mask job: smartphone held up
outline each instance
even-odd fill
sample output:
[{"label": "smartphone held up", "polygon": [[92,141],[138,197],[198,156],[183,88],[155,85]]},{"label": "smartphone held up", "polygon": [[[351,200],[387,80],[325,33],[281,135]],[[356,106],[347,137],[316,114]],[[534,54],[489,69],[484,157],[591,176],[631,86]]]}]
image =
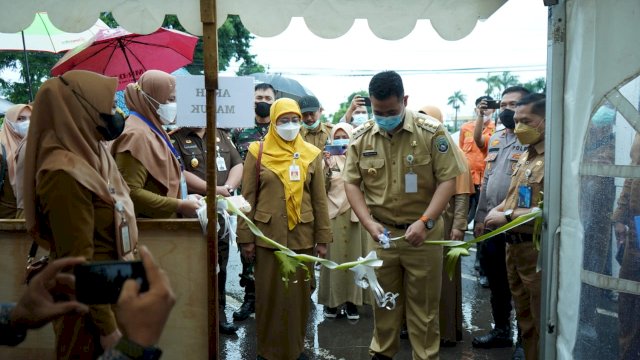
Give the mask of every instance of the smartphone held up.
[{"label": "smartphone held up", "polygon": [[142,261],[105,261],[103,262],[94,262],[76,265],[74,269],[74,273],[76,280],[76,300],[85,304],[116,304],[125,281],[129,279],[135,280],[140,286],[140,292],[148,291],[149,286]]}]

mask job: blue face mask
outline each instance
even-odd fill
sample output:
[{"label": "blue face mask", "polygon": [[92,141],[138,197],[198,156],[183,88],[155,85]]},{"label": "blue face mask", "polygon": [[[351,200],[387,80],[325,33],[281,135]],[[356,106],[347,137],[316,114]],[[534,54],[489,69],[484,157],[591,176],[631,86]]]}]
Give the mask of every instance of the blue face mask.
[{"label": "blue face mask", "polygon": [[332,145],[341,146],[347,146],[349,143],[349,139],[334,139],[332,143]]},{"label": "blue face mask", "polygon": [[302,122],[302,125],[307,129],[311,130],[315,129],[319,126],[320,122],[320,119],[318,119],[311,125],[307,125],[306,123]]},{"label": "blue face mask", "polygon": [[404,112],[398,115],[385,117],[383,116],[374,115],[374,119],[380,128],[388,132],[394,130],[401,123],[403,118]]}]

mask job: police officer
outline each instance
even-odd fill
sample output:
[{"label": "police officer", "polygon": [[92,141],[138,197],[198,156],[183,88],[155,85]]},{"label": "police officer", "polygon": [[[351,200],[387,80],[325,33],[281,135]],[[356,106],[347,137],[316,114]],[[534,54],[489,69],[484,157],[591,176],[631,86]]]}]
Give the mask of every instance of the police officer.
[{"label": "police officer", "polygon": [[[192,187],[191,192],[198,193],[202,195],[206,195],[206,146],[204,142],[205,128],[182,128],[171,134],[172,142],[184,160],[186,173],[197,176],[199,182],[191,181]],[[241,157],[233,144],[227,131],[220,129],[216,129],[216,159],[217,179],[216,194],[228,197],[240,184],[243,171],[243,165]],[[226,315],[224,310],[226,305],[226,291],[227,265],[229,257],[229,234],[226,230],[224,219],[218,214],[218,222],[220,226],[218,233],[218,262],[220,270],[218,274],[219,319],[219,331],[224,334],[233,334],[237,331],[237,327],[227,321]]]},{"label": "police officer", "polygon": [[[270,123],[270,108],[275,100],[275,90],[272,85],[265,83],[260,83],[255,86],[254,91],[254,100],[255,126],[251,128],[240,128],[232,130],[232,140],[238,150],[243,161],[246,157],[249,145],[253,142],[262,140],[268,131]],[[255,282],[253,272],[254,264],[241,256],[242,268],[242,272],[240,275],[240,284],[245,290],[244,301],[238,310],[233,313],[233,317],[235,321],[242,321],[248,318],[251,314],[255,313]]]},{"label": "police officer", "polygon": [[302,116],[303,123],[302,124],[301,135],[305,141],[312,144],[321,150],[324,150],[325,146],[330,138],[330,136],[332,125],[321,121],[322,108],[317,98],[313,96],[303,96],[298,102]]},{"label": "police officer", "polygon": [[455,177],[462,172],[464,159],[451,149],[451,138],[439,121],[405,108],[409,97],[405,95],[401,77],[393,70],[376,74],[371,80],[369,86],[374,118],[366,122],[355,131],[348,149],[344,175],[346,194],[353,209],[372,239],[378,241],[381,235],[386,234],[390,237],[405,236],[402,240],[395,241],[387,250],[379,244],[375,245],[377,256],[385,262],[375,271],[383,290],[400,294],[393,310],[374,307],[375,328],[370,348],[373,359],[390,359],[398,352],[402,319],[405,312],[414,359],[428,359],[437,357],[440,343],[438,318],[441,283],[442,247],[422,244],[426,239],[443,239],[443,222],[441,214],[455,190]]},{"label": "police officer", "polygon": [[[516,163],[511,182],[505,200],[489,212],[485,219],[485,227],[495,229],[523,215],[530,213],[543,199],[545,118],[545,94],[530,94],[521,99],[517,104],[515,115],[516,126],[514,132],[520,143],[529,146]],[[536,271],[538,252],[533,242],[533,224],[529,222],[510,231],[506,236],[506,259],[507,275],[516,310],[525,352],[526,359],[538,359],[538,346],[540,319],[540,299],[541,273]]]},{"label": "police officer", "polygon": [[[488,143],[488,152],[480,197],[475,217],[474,233],[476,237],[495,229],[485,229],[484,221],[488,211],[496,206],[505,199],[511,180],[511,175],[521,155],[525,151],[527,146],[520,144],[514,133],[515,122],[513,117],[517,102],[524,96],[529,94],[528,90],[519,86],[513,86],[506,89],[502,94],[500,105],[500,119],[505,128],[496,132],[490,139]],[[474,338],[472,343],[473,347],[486,348],[509,347],[513,346],[511,334],[511,298],[505,262],[505,234],[500,234],[486,241],[479,251],[481,266],[485,271],[491,293],[490,298],[495,327],[489,333]]]}]

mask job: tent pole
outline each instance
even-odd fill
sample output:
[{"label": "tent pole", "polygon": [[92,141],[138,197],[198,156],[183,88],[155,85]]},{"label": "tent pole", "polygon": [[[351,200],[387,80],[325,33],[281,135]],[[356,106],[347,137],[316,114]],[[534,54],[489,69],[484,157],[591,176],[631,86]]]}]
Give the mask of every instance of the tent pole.
[{"label": "tent pole", "polygon": [[559,260],[559,251],[561,238],[560,223],[562,212],[562,180],[564,108],[566,27],[566,0],[561,0],[558,5],[549,6],[547,66],[546,118],[552,121],[546,121],[545,150],[544,203],[543,212],[544,224],[542,232],[541,249],[540,253],[542,269],[540,331],[539,352],[541,359],[553,360],[557,358],[556,345],[559,331],[557,310],[558,302]]},{"label": "tent pole", "polygon": [[[216,274],[218,258],[217,229],[217,219],[216,186],[217,182],[216,171],[216,111],[216,91],[218,87],[218,48],[216,14],[216,0],[200,0],[201,19],[203,26],[203,48],[206,97],[206,118],[207,130],[206,134],[207,152],[207,215],[208,219],[207,234],[207,266],[209,274]],[[219,339],[218,326],[219,322],[218,303],[218,283],[217,276],[211,276],[208,285],[208,311],[209,359],[217,359],[219,355]]]},{"label": "tent pole", "polygon": [[28,86],[29,94],[29,103],[33,102],[34,96],[33,98],[33,93],[31,81],[30,71],[28,59],[28,55],[26,49],[26,44],[25,40],[24,31],[21,31],[22,40],[23,46],[23,51],[25,62],[26,78],[25,80]]}]

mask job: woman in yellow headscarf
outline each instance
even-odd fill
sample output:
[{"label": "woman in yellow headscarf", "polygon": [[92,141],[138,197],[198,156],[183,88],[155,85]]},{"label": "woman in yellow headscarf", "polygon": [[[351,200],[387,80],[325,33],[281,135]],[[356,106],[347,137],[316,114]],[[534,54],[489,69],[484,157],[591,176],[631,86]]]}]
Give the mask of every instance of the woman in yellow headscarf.
[{"label": "woman in yellow headscarf", "polygon": [[[321,153],[316,147],[305,142],[299,134],[301,113],[296,101],[283,97],[272,104],[270,112],[271,125],[263,142],[251,143],[244,165],[242,194],[252,206],[249,216],[266,236],[301,254],[313,254],[314,246],[319,256],[326,255],[326,244],[331,242],[331,237]],[[238,242],[242,247],[243,256],[249,260],[255,258],[257,342],[258,358],[273,360],[293,360],[303,356],[304,342],[307,319],[310,308],[310,282],[305,280],[306,272],[299,268],[290,278],[288,285],[283,282],[273,248],[253,235],[245,222],[238,219]],[[309,272],[313,275],[313,268],[309,265]]]},{"label": "woman in yellow headscarf", "polygon": [[6,111],[5,118],[0,131],[0,219],[10,219],[21,217],[22,199],[18,200],[17,191],[22,188],[21,177],[21,173],[18,169],[18,154],[21,148],[23,148],[26,140],[32,109],[30,105],[22,104],[18,104],[13,106]]}]

